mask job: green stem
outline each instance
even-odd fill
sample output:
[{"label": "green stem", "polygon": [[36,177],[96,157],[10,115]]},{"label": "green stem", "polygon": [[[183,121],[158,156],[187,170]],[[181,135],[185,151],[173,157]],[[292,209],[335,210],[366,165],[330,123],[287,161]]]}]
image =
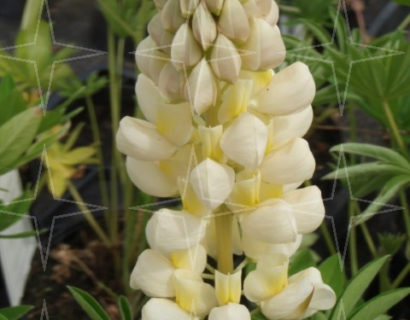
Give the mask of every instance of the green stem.
[{"label": "green stem", "polygon": [[233,260],[233,248],[232,237],[233,213],[216,213],[215,220],[216,235],[217,245],[217,258],[218,270],[224,274],[228,274],[232,273],[234,269]]},{"label": "green stem", "polygon": [[369,250],[373,257],[373,258],[377,258],[378,256],[376,247],[374,242],[368,229],[366,224],[365,223],[360,224],[360,227],[366,242],[368,246]]},{"label": "green stem", "polygon": [[[357,248],[357,234],[355,226],[352,223],[350,227],[351,229],[349,235],[349,255],[351,268],[352,276],[353,276],[357,273],[359,269],[358,267]],[[351,200],[349,204],[349,217],[350,221],[353,221],[352,217],[353,218],[355,214],[355,212],[353,204],[352,205],[353,200]]]},{"label": "green stem", "polygon": [[99,161],[99,177],[100,191],[101,193],[103,206],[108,207],[109,204],[107,181],[105,173],[105,169],[103,156],[102,149],[100,133],[97,117],[95,111],[95,107],[93,101],[91,97],[87,95],[85,99],[88,111],[94,142],[97,148],[97,157]]},{"label": "green stem", "polygon": [[76,204],[83,214],[86,220],[90,226],[100,239],[106,247],[110,247],[111,243],[109,239],[96,220],[88,208],[85,204],[81,196],[78,191],[74,185],[71,181],[68,181],[68,188],[73,198],[76,202]]},{"label": "green stem", "polygon": [[109,28],[107,41],[108,45],[108,62],[109,70],[110,92],[111,115],[112,139],[112,159],[111,182],[111,204],[112,210],[110,210],[108,227],[112,243],[118,243],[118,187],[116,161],[117,156],[116,155],[117,151],[116,149],[115,138],[118,127],[119,119],[119,107],[117,97],[117,71],[116,60],[115,37],[113,32]]},{"label": "green stem", "polygon": [[320,230],[323,236],[328,249],[331,254],[331,255],[336,254],[337,251],[334,244],[330,233],[328,227],[325,220],[324,220],[320,226]]},{"label": "green stem", "polygon": [[405,154],[407,154],[407,152],[405,144],[401,136],[396,122],[394,118],[394,116],[389,105],[387,101],[383,101],[383,107],[390,127],[392,135],[399,149]]},{"label": "green stem", "polygon": [[399,30],[405,31],[405,30],[410,23],[410,14],[407,15],[407,16],[399,26],[398,29]]},{"label": "green stem", "polygon": [[393,282],[391,287],[394,289],[398,287],[406,278],[407,274],[410,273],[410,264],[407,264],[405,268],[404,268]]},{"label": "green stem", "polygon": [[409,207],[407,202],[407,198],[404,190],[401,190],[399,194],[400,201],[401,205],[403,208],[403,217],[406,229],[407,238],[410,239],[410,216]]}]

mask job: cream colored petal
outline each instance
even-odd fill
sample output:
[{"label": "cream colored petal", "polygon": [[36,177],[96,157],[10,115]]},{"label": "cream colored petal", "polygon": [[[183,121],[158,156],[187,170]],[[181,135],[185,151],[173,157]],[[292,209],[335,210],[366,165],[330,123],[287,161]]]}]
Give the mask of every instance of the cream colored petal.
[{"label": "cream colored petal", "polygon": [[233,274],[229,274],[227,275],[217,271],[215,273],[215,289],[216,295],[219,305],[225,305],[232,302],[236,304],[240,302],[242,291],[242,282],[241,277],[242,273],[239,271]]},{"label": "cream colored petal", "polygon": [[158,46],[150,36],[149,36],[142,40],[139,44],[136,50],[135,56],[137,65],[140,71],[145,74],[157,84],[159,80],[159,74],[166,64],[168,59],[166,55],[162,52],[158,50]]},{"label": "cream colored petal", "polygon": [[312,178],[315,167],[315,161],[307,143],[306,140],[300,138],[296,138],[279,148],[274,150],[267,155],[261,167],[262,179],[269,183],[281,185],[282,184],[289,184],[307,180]]},{"label": "cream colored petal", "polygon": [[254,18],[251,24],[251,29],[249,37],[245,44],[241,48],[244,52],[242,55],[242,62],[243,68],[255,71],[264,70],[271,68],[275,68],[283,62],[286,54],[286,50],[278,27],[276,26],[272,27],[269,23],[262,19]]},{"label": "cream colored petal", "polygon": [[185,78],[186,78],[184,73],[177,70],[171,62],[168,62],[163,68],[159,74],[158,86],[162,93],[170,99],[176,101],[181,101],[185,96],[184,92],[185,86]]},{"label": "cream colored petal", "polygon": [[189,270],[197,274],[202,274],[206,266],[207,260],[207,254],[205,249],[202,245],[198,245],[186,250],[177,251],[170,253],[170,259],[174,267],[178,269],[184,269]]},{"label": "cream colored petal", "polygon": [[196,9],[193,18],[192,23],[192,27],[193,33],[196,39],[201,45],[204,50],[206,50],[211,46],[217,35],[217,30],[215,21],[208,9],[205,2],[201,2]]},{"label": "cream colored petal", "polygon": [[159,89],[152,80],[145,75],[141,73],[138,77],[135,90],[139,107],[143,114],[146,119],[152,123],[156,123],[157,115],[157,110],[162,104],[166,103],[166,99],[161,93]]},{"label": "cream colored petal", "polygon": [[174,302],[167,299],[153,298],[146,303],[142,309],[142,320],[199,320],[199,318],[191,315],[187,312],[181,308]]},{"label": "cream colored petal", "polygon": [[218,21],[219,27],[219,31],[229,38],[235,40],[244,41],[248,38],[250,30],[247,16],[245,11],[242,5],[239,0],[224,0],[224,3],[220,17]]},{"label": "cream colored petal", "polygon": [[191,67],[197,64],[200,60],[202,55],[202,51],[195,39],[192,31],[188,24],[189,23],[184,23],[178,29],[172,42],[171,53],[172,62],[177,69],[181,69],[182,66]]},{"label": "cream colored petal", "polygon": [[229,304],[219,307],[213,308],[209,316],[209,320],[251,320],[250,312],[249,311],[244,305],[233,303],[229,303]]},{"label": "cream colored petal", "polygon": [[159,133],[154,125],[146,121],[126,116],[120,122],[119,129],[117,133],[116,140],[118,150],[123,153],[136,159],[144,161],[151,161],[169,158],[176,150],[176,146],[172,144]]},{"label": "cream colored petal", "polygon": [[200,200],[196,195],[190,183],[184,178],[179,178],[178,181],[179,192],[180,194],[184,210],[192,214],[200,216],[207,216],[211,214],[211,212]]},{"label": "cream colored petal", "polygon": [[189,100],[193,110],[198,114],[201,114],[208,110],[215,102],[217,93],[217,89],[214,77],[206,59],[202,59],[195,67],[191,73],[188,79],[186,90],[186,95],[188,100]]},{"label": "cream colored petal", "polygon": [[212,13],[218,16],[219,16],[222,10],[224,2],[224,0],[205,0],[207,6]]},{"label": "cream colored petal", "polygon": [[254,17],[255,18],[263,17],[265,15],[269,12],[271,11],[272,7],[275,3],[271,0],[246,0],[243,4],[243,6],[246,12],[250,18]]},{"label": "cream colored petal", "polygon": [[247,79],[239,79],[233,84],[228,86],[228,88],[223,91],[221,99],[222,101],[218,113],[218,119],[221,124],[231,120],[242,113],[246,111],[250,102],[252,96],[253,88],[253,80]]},{"label": "cream colored petal", "polygon": [[220,147],[220,141],[223,131],[223,125],[219,125],[214,127],[199,126],[197,131],[201,145],[201,152],[202,152],[201,156],[204,158],[210,158],[215,160],[220,161],[224,159],[224,155]]},{"label": "cream colored petal", "polygon": [[253,82],[253,89],[252,96],[257,95],[267,88],[271,81],[274,74],[274,71],[271,69],[264,71],[255,71],[243,70],[243,68],[240,72],[240,78],[243,79],[251,79]]},{"label": "cream colored petal", "polygon": [[234,184],[235,176],[233,169],[230,167],[216,162],[208,158],[195,167],[191,173],[190,180],[192,186],[199,199],[210,209],[214,209],[221,205],[228,197],[232,190]]},{"label": "cream colored petal", "polygon": [[190,164],[192,153],[192,147],[188,144],[181,147],[179,147],[174,155],[168,159],[160,161],[158,165],[162,172],[168,176],[176,186],[180,177],[186,177],[187,173]]},{"label": "cream colored petal", "polygon": [[257,172],[248,177],[241,178],[240,173],[236,175],[236,182],[228,201],[226,204],[234,213],[244,213],[254,209],[252,207],[259,203],[259,195],[261,184],[261,178],[260,173],[258,170]]},{"label": "cream colored petal", "polygon": [[301,235],[298,235],[296,241],[288,243],[280,244],[273,244],[256,240],[253,236],[246,233],[242,233],[242,247],[244,252],[246,256],[256,261],[258,261],[264,257],[268,255],[277,254],[281,254],[285,255],[289,257],[293,255],[299,247],[301,243],[302,237]]},{"label": "cream colored petal", "polygon": [[181,15],[180,0],[168,0],[161,11],[161,20],[163,25],[165,29],[171,32],[175,32],[185,21],[185,18]]},{"label": "cream colored petal", "polygon": [[274,296],[270,299],[261,303],[262,313],[269,319],[275,320],[276,319],[301,319],[307,308],[310,299],[313,293],[313,285],[306,279],[296,283],[291,283],[278,294]]},{"label": "cream colored petal", "polygon": [[215,74],[219,79],[233,83],[238,79],[241,66],[241,58],[234,44],[226,37],[220,32],[214,44],[211,54],[211,65],[213,70]]},{"label": "cream colored petal", "polygon": [[153,215],[147,223],[146,232],[147,241],[151,248],[158,250],[165,254],[169,254],[175,251],[185,250],[193,247],[200,243],[204,236],[206,226],[203,220],[199,218],[182,211],[178,211],[167,209],[161,209],[153,214]]},{"label": "cream colored petal", "polygon": [[158,12],[150,21],[148,24],[147,28],[149,34],[158,46],[160,50],[168,54],[170,54],[171,48],[171,44],[173,40],[173,34],[166,30],[165,29],[162,23],[161,16],[161,12]]},{"label": "cream colored petal", "polygon": [[193,132],[192,117],[190,105],[187,103],[182,103],[178,104],[164,104],[159,107],[157,112],[157,116],[156,123],[158,132],[164,136],[168,140],[177,146],[181,146],[185,144],[189,141],[191,137]]},{"label": "cream colored petal", "polygon": [[309,281],[314,287],[313,294],[308,307],[308,311],[328,310],[333,307],[336,301],[336,297],[334,292],[328,285],[324,284],[320,272],[317,268],[311,267],[297,273],[289,278],[289,282],[294,283],[305,281]]},{"label": "cream colored petal", "polygon": [[286,115],[303,110],[311,104],[314,98],[316,89],[314,79],[307,66],[301,62],[297,62],[282,70],[273,77],[270,85],[258,96],[258,105],[257,109],[261,112],[268,113],[272,115]]},{"label": "cream colored petal", "polygon": [[273,26],[277,24],[279,19],[279,8],[275,1],[272,1],[272,5],[270,8],[270,9],[267,14],[263,14],[262,18],[266,21],[271,25]]},{"label": "cream colored petal", "polygon": [[286,243],[295,241],[297,236],[297,229],[295,220],[292,211],[292,207],[282,200],[275,200],[268,206],[259,208],[253,212],[244,216],[241,220],[241,225],[243,232],[252,235],[257,240],[270,243]]},{"label": "cream colored petal", "polygon": [[180,0],[180,4],[181,12],[183,17],[187,18],[192,15],[195,11],[200,2],[200,0]]},{"label": "cream colored petal", "polygon": [[282,198],[293,207],[293,212],[296,222],[298,233],[308,233],[312,232],[318,228],[323,221],[325,214],[325,209],[320,189],[316,186],[310,186],[305,188],[299,189],[285,193]]},{"label": "cream colored petal", "polygon": [[268,137],[268,131],[266,125],[256,116],[246,112],[241,114],[225,131],[221,139],[221,148],[229,159],[243,166],[247,169],[255,169],[260,165],[264,158]]},{"label": "cream colored petal", "polygon": [[247,299],[253,302],[257,302],[258,303],[266,300],[281,292],[287,285],[287,279],[288,265],[289,261],[287,256],[275,254],[277,255],[268,255],[261,259],[257,264],[256,270],[249,273],[244,282],[244,293]]},{"label": "cream colored petal", "polygon": [[151,249],[147,249],[141,253],[133,270],[130,277],[130,287],[136,290],[141,289],[145,295],[151,297],[170,298],[175,296],[173,284],[173,274],[175,270],[170,261],[157,251]]},{"label": "cream colored petal", "polygon": [[303,137],[311,126],[313,119],[313,110],[311,106],[308,107],[299,112],[295,113],[285,116],[278,116],[273,118],[273,130],[272,143],[274,148],[277,148],[284,144],[293,138],[299,137]]},{"label": "cream colored petal", "polygon": [[176,295],[176,300],[177,304],[187,311],[201,318],[205,317],[209,313],[211,309],[217,305],[217,302],[214,289],[211,285],[203,282],[200,276],[186,270],[177,270],[174,274],[174,283]]},{"label": "cream colored petal", "polygon": [[161,170],[157,163],[137,160],[127,156],[126,162],[126,166],[127,172],[132,182],[142,191],[150,195],[158,197],[171,197],[176,195],[178,190],[177,186],[173,179]]}]

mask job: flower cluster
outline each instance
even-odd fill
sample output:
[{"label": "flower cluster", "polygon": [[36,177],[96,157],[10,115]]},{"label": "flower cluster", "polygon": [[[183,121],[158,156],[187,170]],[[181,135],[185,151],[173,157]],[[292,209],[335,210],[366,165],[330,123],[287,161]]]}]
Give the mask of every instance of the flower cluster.
[{"label": "flower cluster", "polygon": [[[307,142],[302,138],[310,127],[313,116],[311,104],[315,94],[315,83],[307,66],[298,61],[276,73],[272,69],[282,64],[286,52],[278,27],[278,7],[273,0],[157,0],[156,5],[159,10],[148,25],[149,36],[137,47],[136,59],[140,72],[136,86],[138,103],[146,120],[126,117],[121,121],[117,137],[118,148],[126,156],[126,168],[133,183],[144,192],[159,197],[181,196],[183,210],[161,209],[153,214],[146,227],[146,236],[150,247],[141,254],[131,275],[131,287],[142,291],[151,298],[142,310],[142,320],[173,320],[198,319],[221,320],[250,320],[250,313],[243,303],[254,303],[268,319],[301,319],[332,307],[335,301],[335,293],[323,282],[318,269],[310,268],[288,277],[289,259],[299,247],[303,234],[312,232],[321,224],[325,213],[320,190],[315,186],[299,188],[314,173],[315,161]],[[248,262],[257,266],[252,272],[244,273]],[[217,269],[210,266],[216,260]]]}]

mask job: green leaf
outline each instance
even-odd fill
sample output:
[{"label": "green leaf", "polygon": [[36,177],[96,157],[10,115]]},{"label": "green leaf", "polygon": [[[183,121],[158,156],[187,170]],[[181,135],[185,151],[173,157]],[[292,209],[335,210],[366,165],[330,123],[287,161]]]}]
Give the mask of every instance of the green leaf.
[{"label": "green leaf", "polygon": [[0,313],[0,320],[10,320],[4,316]]},{"label": "green leaf", "polygon": [[2,137],[0,141],[0,169],[10,167],[14,161],[18,160],[31,144],[36,134],[38,128],[41,121],[42,113],[38,108],[30,108],[15,116],[0,127],[0,137]]},{"label": "green leaf", "polygon": [[323,177],[322,179],[326,180],[341,179],[347,179],[354,178],[358,176],[380,174],[387,174],[394,175],[406,173],[408,172],[405,169],[394,165],[389,164],[385,164],[378,162],[371,162],[369,163],[363,163],[346,167],[339,168]]},{"label": "green leaf", "polygon": [[410,168],[410,164],[406,159],[398,153],[388,148],[374,145],[370,144],[358,143],[346,143],[335,146],[329,150],[332,152],[342,152],[354,154],[362,156],[374,158],[387,163],[394,164],[406,168]]},{"label": "green leaf", "polygon": [[343,271],[340,263],[341,259],[339,255],[335,254],[324,261],[319,267],[324,283],[328,284],[334,291],[339,298],[342,293],[346,282],[346,277],[344,271]]},{"label": "green leaf", "polygon": [[383,234],[378,234],[378,238],[380,245],[381,246],[383,250],[383,254],[387,254],[392,255],[396,254],[400,249],[404,243],[407,237],[403,234],[399,234],[385,233]]},{"label": "green leaf", "polygon": [[0,117],[0,125],[2,125],[9,120],[19,113],[23,111],[27,108],[26,104],[20,91],[16,87],[14,82],[11,76],[7,74],[0,82],[0,104],[1,108]]},{"label": "green leaf", "polygon": [[410,0],[392,0],[395,2],[401,5],[410,6]]},{"label": "green leaf", "polygon": [[385,263],[389,256],[385,256],[367,264],[367,265],[360,269],[359,273],[355,277],[351,279],[347,286],[342,295],[338,300],[334,309],[331,315],[330,320],[339,320],[342,313],[348,318],[350,314],[360,299],[362,298],[363,294],[374,278]]},{"label": "green leaf", "polygon": [[97,301],[96,299],[86,292],[78,288],[67,286],[76,301],[82,308],[92,320],[110,320],[108,315],[102,307]]},{"label": "green leaf", "polygon": [[251,319],[254,320],[267,320],[267,318],[260,312],[262,311],[258,311],[257,313],[252,314],[252,315]]},{"label": "green leaf", "polygon": [[369,301],[363,304],[360,308],[349,320],[361,320],[374,319],[388,311],[392,307],[406,297],[410,292],[410,288],[400,288],[386,292],[385,292],[375,297]]},{"label": "green leaf", "polygon": [[309,248],[305,248],[300,250],[292,257],[291,263],[290,261],[289,274],[291,275],[310,267],[315,266],[316,266],[316,260],[312,250],[308,249]]},{"label": "green leaf", "polygon": [[19,319],[33,309],[33,307],[32,306],[24,305],[20,305],[22,306],[10,307],[0,309],[0,315],[1,315],[5,318],[3,319],[11,320],[15,320]]},{"label": "green leaf", "polygon": [[122,296],[120,296],[118,300],[118,303],[121,315],[121,319],[124,320],[133,320],[133,314],[132,309],[126,297]]},{"label": "green leaf", "polygon": [[21,195],[21,196],[14,200],[11,204],[5,205],[0,203],[0,231],[2,231],[14,224],[25,216],[28,212],[29,208],[31,204],[31,194],[28,190]]},{"label": "green leaf", "polygon": [[319,312],[315,314],[308,319],[312,320],[327,320],[327,319],[326,315],[320,312]]},{"label": "green leaf", "polygon": [[397,194],[401,188],[410,183],[410,176],[396,176],[389,180],[384,186],[381,190],[377,197],[369,204],[365,211],[355,217],[354,218],[353,223],[357,226],[373,217],[377,212],[381,208]]}]

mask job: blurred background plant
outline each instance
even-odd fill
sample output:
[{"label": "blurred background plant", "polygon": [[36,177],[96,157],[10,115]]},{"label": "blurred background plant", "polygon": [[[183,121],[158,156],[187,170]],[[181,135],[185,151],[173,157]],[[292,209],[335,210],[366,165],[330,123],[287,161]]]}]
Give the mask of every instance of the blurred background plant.
[{"label": "blurred background plant", "polygon": [[[410,229],[407,187],[410,181],[410,169],[408,145],[410,141],[410,49],[407,31],[410,21],[407,0],[385,1],[384,16],[366,20],[366,13],[373,4],[358,0],[345,1],[327,0],[278,0],[281,11],[281,27],[288,52],[287,64],[300,59],[308,64],[316,81],[317,93],[314,103],[315,123],[308,135],[318,159],[318,176],[314,179],[339,180],[342,198],[333,198],[335,187],[333,183],[323,182],[324,194],[329,196],[327,213],[336,224],[324,223],[319,236],[304,238],[304,244],[292,260],[291,273],[313,265],[318,266],[324,275],[324,281],[333,287],[339,299],[335,309],[326,314],[317,314],[313,319],[338,319],[343,308],[347,319],[389,319],[388,310],[407,295],[410,252]],[[101,301],[101,305],[85,291],[71,286],[70,291],[91,319],[138,319],[139,310],[145,299],[140,292],[131,292],[128,286],[130,270],[138,255],[146,246],[144,231],[150,213],[129,209],[156,201],[134,189],[125,172],[124,161],[114,144],[120,118],[125,114],[137,115],[138,107],[135,98],[132,108],[124,109],[126,73],[136,75],[139,71],[128,67],[127,61],[133,63],[128,48],[134,48],[146,35],[146,25],[155,12],[153,0],[96,0],[97,5],[105,21],[107,55],[106,67],[79,79],[66,61],[76,53],[72,47],[55,50],[50,24],[38,18],[44,17],[43,0],[27,0],[14,50],[2,48],[0,54],[0,174],[41,158],[45,149],[47,155],[37,192],[47,185],[53,198],[73,199],[104,249],[105,264],[113,264],[102,280],[87,263],[91,249],[100,253],[91,242],[82,245],[90,249],[83,257],[84,252],[65,248],[52,256],[61,263],[64,272],[75,268],[86,275],[99,290],[90,290]],[[85,176],[90,166],[96,167],[103,215],[99,217],[91,210],[76,182]],[[388,20],[387,11],[402,4],[400,20],[386,32],[381,33],[380,19]],[[34,106],[49,107],[50,96],[59,94],[61,105],[46,112]],[[0,210],[28,214],[30,203]],[[106,90],[108,94],[107,108],[102,111],[96,95]],[[397,318],[408,315],[408,307],[402,304],[393,311]],[[103,126],[100,114],[109,113],[110,127]],[[84,130],[89,130],[91,142],[82,146]],[[1,216],[0,227],[14,222]],[[77,118],[85,119],[85,124],[72,125]],[[263,320],[261,314],[253,314],[253,320]],[[34,185],[28,185],[26,193],[33,192]],[[379,285],[372,282],[377,273],[379,278]],[[108,143],[102,136],[109,132]],[[342,269],[344,257],[348,261]]]}]

